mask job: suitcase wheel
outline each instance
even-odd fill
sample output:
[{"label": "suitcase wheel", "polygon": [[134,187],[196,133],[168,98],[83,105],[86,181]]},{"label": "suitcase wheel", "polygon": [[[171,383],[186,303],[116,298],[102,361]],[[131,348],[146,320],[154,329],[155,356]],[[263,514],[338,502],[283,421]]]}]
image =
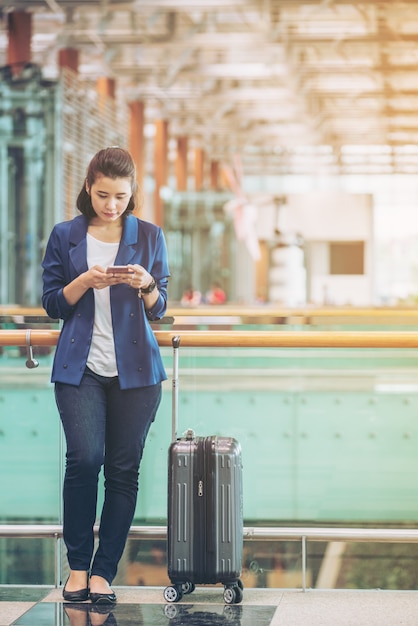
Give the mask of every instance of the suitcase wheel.
[{"label": "suitcase wheel", "polygon": [[241,602],[243,598],[243,587],[242,583],[239,579],[237,582],[232,585],[226,585],[224,591],[224,602],[227,604],[237,604]]},{"label": "suitcase wheel", "polygon": [[164,599],[168,602],[178,602],[182,597],[183,596],[182,585],[178,585],[176,586],[169,586],[164,589]]},{"label": "suitcase wheel", "polygon": [[181,585],[182,593],[184,594],[188,594],[192,593],[195,589],[195,584],[190,582],[189,580]]}]

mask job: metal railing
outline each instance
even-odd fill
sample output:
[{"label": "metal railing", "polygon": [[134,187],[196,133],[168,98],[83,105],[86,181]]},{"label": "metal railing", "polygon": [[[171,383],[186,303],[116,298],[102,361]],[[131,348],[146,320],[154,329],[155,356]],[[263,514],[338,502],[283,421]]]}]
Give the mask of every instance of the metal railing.
[{"label": "metal railing", "polygon": [[[405,320],[410,319],[412,323],[418,323],[418,308],[414,306],[396,307],[342,307],[324,306],[288,307],[269,304],[254,306],[247,306],[230,304],[220,305],[200,305],[196,307],[182,306],[174,304],[168,304],[167,316],[180,317],[236,317],[257,319],[261,324],[265,318],[285,319],[290,318],[299,318],[299,320],[309,320],[313,318],[350,318],[355,319],[358,323],[362,323],[364,319],[372,319],[377,324],[383,319],[395,324],[400,319]],[[45,310],[41,307],[26,307],[14,305],[0,305],[0,316],[13,317],[41,317],[48,319]]]},{"label": "metal railing", "polygon": [[[411,543],[418,543],[418,529],[389,529],[367,528],[289,527],[243,527],[244,541],[265,541],[270,540],[293,541],[301,541],[302,590],[307,591],[307,545],[308,541],[330,542],[334,541],[355,542]],[[62,525],[8,525],[0,525],[0,537],[7,538],[48,538],[55,539],[55,586],[58,587],[60,583],[60,553],[57,542],[62,538]],[[128,539],[167,539],[167,526],[131,526]],[[98,527],[95,525],[95,534],[98,535]]]}]

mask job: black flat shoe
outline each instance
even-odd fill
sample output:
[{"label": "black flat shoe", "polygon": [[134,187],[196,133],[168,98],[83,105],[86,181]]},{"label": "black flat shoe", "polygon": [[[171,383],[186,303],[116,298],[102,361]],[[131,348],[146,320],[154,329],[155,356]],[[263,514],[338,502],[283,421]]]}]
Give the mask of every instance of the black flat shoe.
[{"label": "black flat shoe", "polygon": [[67,591],[65,586],[69,580],[67,579],[66,583],[64,586],[62,594],[65,601],[72,602],[83,602],[89,599],[89,589],[87,588],[82,589],[74,591]]},{"label": "black flat shoe", "polygon": [[92,603],[96,605],[100,605],[98,604],[104,605],[115,604],[117,599],[115,593],[111,592],[112,593],[90,593],[90,598]]},{"label": "black flat shoe", "polygon": [[65,601],[70,602],[83,602],[89,599],[89,590],[88,588],[82,589],[75,591],[67,591],[64,587],[63,592],[63,597]]}]

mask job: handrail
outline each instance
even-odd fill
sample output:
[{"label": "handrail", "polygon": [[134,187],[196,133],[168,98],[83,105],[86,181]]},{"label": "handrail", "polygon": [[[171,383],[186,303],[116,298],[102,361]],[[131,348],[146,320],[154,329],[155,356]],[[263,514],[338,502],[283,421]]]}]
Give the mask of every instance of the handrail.
[{"label": "handrail", "polygon": [[[244,540],[258,541],[273,540],[298,540],[304,537],[308,540],[322,542],[332,541],[402,543],[418,543],[418,528],[372,528],[350,527],[298,527],[274,526],[270,527],[244,526],[243,530]],[[10,537],[31,538],[62,538],[63,534],[62,525],[58,524],[0,524],[0,538]],[[128,534],[130,539],[167,539],[167,527],[163,525],[132,525]],[[94,529],[96,536],[99,531],[99,527],[95,525]]]},{"label": "handrail", "polygon": [[[311,541],[332,542],[330,541],[361,542],[408,543],[418,543],[418,529],[390,528],[391,529],[375,528],[283,527],[243,527],[244,541],[283,540],[281,541],[301,540],[302,584],[303,591],[307,590],[307,542]],[[57,561],[58,546],[57,541],[62,538],[62,525],[0,525],[0,537],[41,538],[52,538],[56,540],[55,550]],[[129,539],[167,539],[167,526],[131,526],[129,533]],[[56,575],[55,586],[59,587],[60,581],[59,568],[56,566]],[[94,529],[97,536],[99,530],[96,525]]]},{"label": "handrail", "polygon": [[[160,346],[171,346],[173,337],[181,335],[182,346],[191,347],[275,347],[298,348],[418,348],[418,331],[249,331],[215,331],[154,331],[155,335]],[[31,346],[53,346],[57,344],[60,330],[42,330],[32,329],[31,334]],[[0,346],[26,346],[26,330],[0,330]]]},{"label": "handrail", "polygon": [[[270,304],[254,306],[228,304],[224,305],[203,305],[192,307],[168,304],[167,316],[182,317],[196,316],[215,317],[257,317],[261,318],[266,317],[284,318],[293,317],[303,317],[307,318],[318,317],[354,317],[358,318],[367,317],[379,318],[384,317],[405,317],[418,318],[418,307],[414,306],[396,307],[352,307],[348,306],[342,307],[333,306],[315,307],[287,307]],[[47,317],[45,310],[41,307],[23,307],[12,305],[0,305],[0,316]]]},{"label": "handrail", "polygon": [[407,317],[418,318],[418,307],[407,307],[403,308],[393,307],[323,307],[313,308],[309,307],[303,308],[279,307],[272,305],[246,306],[222,305],[223,306],[209,305],[203,305],[196,307],[170,306],[167,313],[175,318],[192,316],[201,317],[242,317],[261,318],[265,317],[276,318],[286,318],[301,317],[305,318],[326,317],[352,317],[359,318],[366,317],[368,318],[373,317],[378,318],[385,317]]}]

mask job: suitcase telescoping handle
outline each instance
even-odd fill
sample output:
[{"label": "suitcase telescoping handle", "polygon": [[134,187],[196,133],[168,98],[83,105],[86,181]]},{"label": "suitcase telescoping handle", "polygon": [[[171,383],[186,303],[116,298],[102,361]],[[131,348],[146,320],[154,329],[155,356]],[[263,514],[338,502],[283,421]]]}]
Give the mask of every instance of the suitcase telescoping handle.
[{"label": "suitcase telescoping handle", "polygon": [[178,382],[179,374],[178,376],[179,364],[179,356],[180,336],[172,336],[173,356],[173,363],[172,386],[172,442],[176,441],[177,437],[178,419]]}]

